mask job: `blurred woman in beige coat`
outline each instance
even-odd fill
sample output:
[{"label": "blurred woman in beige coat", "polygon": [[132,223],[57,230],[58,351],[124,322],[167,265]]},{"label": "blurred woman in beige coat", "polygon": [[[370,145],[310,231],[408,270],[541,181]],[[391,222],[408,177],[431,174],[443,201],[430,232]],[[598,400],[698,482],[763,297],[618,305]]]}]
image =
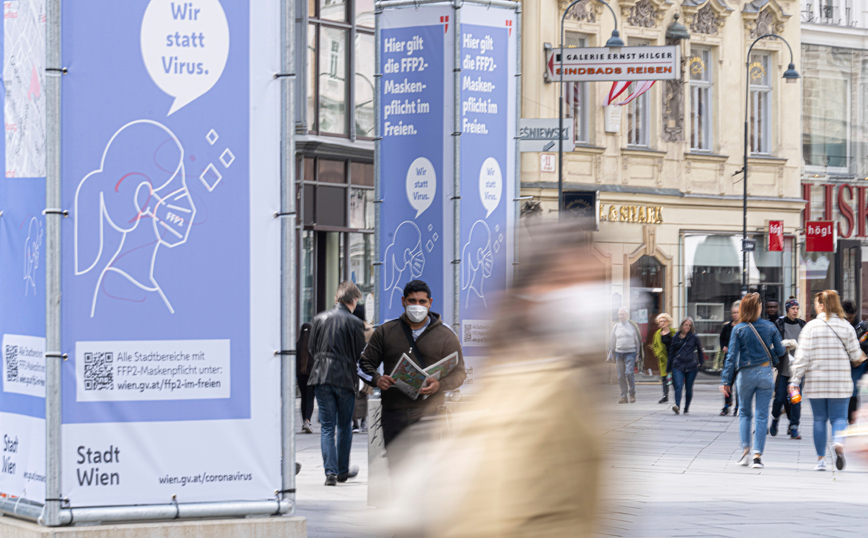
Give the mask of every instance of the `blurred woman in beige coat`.
[{"label": "blurred woman in beige coat", "polygon": [[597,394],[606,346],[605,325],[610,313],[602,309],[612,301],[605,293],[603,267],[595,262],[589,245],[581,239],[582,232],[564,227],[531,229],[534,243],[511,292],[501,299],[496,322],[490,336],[490,357],[478,382],[481,391],[456,416],[452,435],[435,445],[431,453],[417,453],[418,457],[393,475],[400,519],[420,523],[399,529],[397,536],[455,537],[579,537],[593,534],[598,504],[598,471],[602,454]]}]

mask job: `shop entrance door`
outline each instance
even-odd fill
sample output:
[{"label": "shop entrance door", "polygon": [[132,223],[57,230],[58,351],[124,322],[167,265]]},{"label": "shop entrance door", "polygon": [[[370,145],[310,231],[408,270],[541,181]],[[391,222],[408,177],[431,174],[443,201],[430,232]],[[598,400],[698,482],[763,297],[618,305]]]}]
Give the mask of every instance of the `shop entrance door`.
[{"label": "shop entrance door", "polygon": [[647,374],[650,369],[654,375],[659,375],[659,368],[658,361],[651,347],[653,337],[657,330],[655,319],[665,308],[665,267],[655,258],[648,256],[643,256],[630,266],[630,318],[638,324],[643,339],[645,350],[645,359],[643,373]]}]

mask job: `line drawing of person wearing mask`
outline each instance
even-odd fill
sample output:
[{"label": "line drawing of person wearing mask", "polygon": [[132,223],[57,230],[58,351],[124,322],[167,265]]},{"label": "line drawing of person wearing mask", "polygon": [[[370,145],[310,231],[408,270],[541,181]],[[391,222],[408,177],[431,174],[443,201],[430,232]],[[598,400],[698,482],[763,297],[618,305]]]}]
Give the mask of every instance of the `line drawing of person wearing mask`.
[{"label": "line drawing of person wearing mask", "polygon": [[25,241],[24,250],[24,266],[25,296],[29,294],[30,290],[36,295],[36,271],[39,266],[40,249],[42,244],[43,236],[43,229],[42,225],[36,217],[31,217],[28,228],[28,235]]},{"label": "line drawing of person wearing mask", "polygon": [[462,250],[462,290],[467,290],[465,302],[465,308],[469,305],[472,293],[481,299],[483,304],[487,307],[483,286],[485,280],[491,276],[494,262],[491,241],[491,232],[486,222],[478,219],[471,228],[468,240]]},{"label": "line drawing of person wearing mask", "polygon": [[109,295],[105,288],[107,281],[116,286],[131,284],[137,289],[158,294],[173,315],[175,310],[155,278],[154,270],[160,247],[173,248],[186,243],[197,211],[185,180],[184,150],[178,138],[165,125],[149,120],[136,120],[121,127],[111,138],[105,148],[99,169],[92,171],[82,179],[76,191],[74,203],[74,261],[75,275],[97,274],[89,317],[94,317],[100,290]]},{"label": "line drawing of person wearing mask", "polygon": [[395,230],[392,243],[387,247],[384,257],[384,262],[386,274],[384,291],[389,292],[389,308],[392,304],[397,291],[399,299],[403,294],[403,285],[408,281],[417,279],[421,277],[425,266],[425,259],[422,244],[422,234],[417,225],[411,221],[404,221]]}]

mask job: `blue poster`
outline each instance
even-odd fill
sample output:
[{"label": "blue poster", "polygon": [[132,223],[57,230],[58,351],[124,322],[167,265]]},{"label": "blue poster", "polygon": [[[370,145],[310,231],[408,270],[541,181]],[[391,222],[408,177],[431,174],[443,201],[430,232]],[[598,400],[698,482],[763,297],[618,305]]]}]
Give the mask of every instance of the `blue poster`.
[{"label": "blue poster", "polygon": [[[448,114],[444,95],[450,92],[444,87],[448,22],[442,15],[452,10],[437,7],[422,9],[409,20],[403,12],[381,17],[380,70],[383,75],[380,84],[380,182],[382,196],[380,238],[380,257],[382,261],[379,296],[380,321],[396,318],[404,312],[401,302],[404,286],[413,279],[422,279],[431,287],[435,311],[443,312],[451,303],[444,280],[451,257],[446,248],[444,221],[445,200],[451,189],[451,173],[445,165],[444,151],[451,151],[451,141],[444,129],[444,114]],[[430,21],[430,25],[420,26],[419,21]]]},{"label": "blue poster", "polygon": [[483,355],[500,296],[505,289],[512,271],[512,213],[514,209],[514,124],[515,120],[514,95],[514,38],[512,30],[514,12],[502,10],[503,17],[494,16],[487,9],[468,6],[463,13],[461,32],[461,101],[459,105],[461,116],[461,276],[459,289],[461,314],[461,337],[468,366],[468,378],[465,383],[472,391],[474,359]]},{"label": "blue poster", "polygon": [[45,321],[46,317],[45,226],[45,117],[44,70],[45,64],[44,3],[30,0],[4,3],[4,22],[0,27],[0,46],[4,83],[0,89],[5,136],[0,137],[0,155],[4,160],[4,173],[0,175],[0,349],[2,364],[0,372],[0,435],[3,445],[0,472],[0,494],[42,501],[45,496]]},{"label": "blue poster", "polygon": [[62,352],[69,356],[62,366],[63,423],[136,422],[247,418],[251,415],[250,376],[250,112],[249,45],[250,7],[247,1],[172,2],[163,0],[112,2],[82,0],[63,6],[63,64],[69,71],[62,79],[62,204],[69,214],[62,222]]}]

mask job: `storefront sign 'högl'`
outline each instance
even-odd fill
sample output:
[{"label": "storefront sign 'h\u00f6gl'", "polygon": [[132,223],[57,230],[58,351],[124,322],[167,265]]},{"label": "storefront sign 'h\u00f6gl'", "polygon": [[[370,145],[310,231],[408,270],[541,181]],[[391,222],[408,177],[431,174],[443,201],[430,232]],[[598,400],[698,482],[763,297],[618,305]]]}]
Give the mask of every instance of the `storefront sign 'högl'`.
[{"label": "storefront sign 'h\u00f6gl'", "polygon": [[836,236],[835,223],[832,221],[810,221],[806,223],[806,252],[835,252],[835,240]]},{"label": "storefront sign 'h\u00f6gl'", "polygon": [[770,252],[783,252],[784,248],[783,220],[770,220],[768,223],[768,241],[767,250]]}]

